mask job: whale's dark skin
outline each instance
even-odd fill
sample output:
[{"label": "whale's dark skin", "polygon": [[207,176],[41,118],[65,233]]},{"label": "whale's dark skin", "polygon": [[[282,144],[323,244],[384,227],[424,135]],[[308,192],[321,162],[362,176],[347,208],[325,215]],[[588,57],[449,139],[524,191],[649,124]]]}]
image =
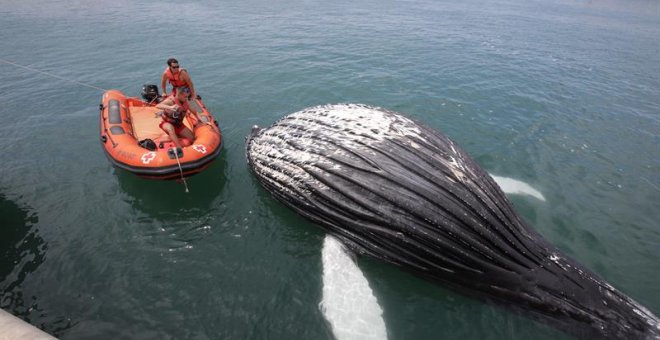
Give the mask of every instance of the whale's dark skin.
[{"label": "whale's dark skin", "polygon": [[516,214],[511,204],[496,183],[465,151],[444,135],[393,112],[362,105],[344,104],[313,107],[285,116],[267,129],[254,128],[247,140],[246,154],[249,167],[263,187],[283,203],[337,237],[355,252],[383,260],[468,294],[504,304],[538,317],[579,337],[660,339],[659,320],[654,314],[548,243]]}]

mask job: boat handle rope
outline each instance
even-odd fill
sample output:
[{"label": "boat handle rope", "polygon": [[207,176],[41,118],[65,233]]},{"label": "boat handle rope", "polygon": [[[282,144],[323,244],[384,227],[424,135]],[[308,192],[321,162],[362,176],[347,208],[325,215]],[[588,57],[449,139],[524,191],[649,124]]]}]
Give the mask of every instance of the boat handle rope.
[{"label": "boat handle rope", "polygon": [[[106,117],[102,115],[103,129],[104,129],[105,135],[106,136],[109,138],[112,143],[113,148],[116,148],[118,145],[113,139],[110,132],[107,127],[106,120],[107,119]],[[102,113],[105,108],[103,105],[104,104],[99,104],[99,108],[102,114]],[[101,140],[103,141],[104,144],[105,142],[105,140]]]},{"label": "boat handle rope", "polygon": [[189,191],[185,177],[183,175],[182,168],[179,160],[178,153],[178,147],[176,147],[173,152],[175,156],[178,166],[178,167],[180,171],[180,175],[185,187],[185,192],[188,193],[189,193]]}]

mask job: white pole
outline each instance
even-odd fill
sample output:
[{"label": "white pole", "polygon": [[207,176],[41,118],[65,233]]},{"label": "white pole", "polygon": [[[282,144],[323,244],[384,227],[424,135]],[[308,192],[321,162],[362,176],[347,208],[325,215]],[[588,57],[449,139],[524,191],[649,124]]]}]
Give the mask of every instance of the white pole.
[{"label": "white pole", "polygon": [[51,340],[56,338],[44,332],[30,324],[1,309],[0,310],[0,340],[12,340],[16,339],[35,340]]}]

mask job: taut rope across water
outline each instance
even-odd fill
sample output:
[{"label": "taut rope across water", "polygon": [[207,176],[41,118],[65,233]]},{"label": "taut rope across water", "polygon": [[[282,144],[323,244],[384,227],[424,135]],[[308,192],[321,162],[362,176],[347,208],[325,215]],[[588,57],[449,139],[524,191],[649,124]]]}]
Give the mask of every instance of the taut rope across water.
[{"label": "taut rope across water", "polygon": [[93,85],[59,76],[45,71],[40,70],[27,66],[23,65],[7,60],[0,58],[1,62],[21,68],[31,71],[49,76],[58,79],[66,81],[87,87],[105,92],[108,90]]}]

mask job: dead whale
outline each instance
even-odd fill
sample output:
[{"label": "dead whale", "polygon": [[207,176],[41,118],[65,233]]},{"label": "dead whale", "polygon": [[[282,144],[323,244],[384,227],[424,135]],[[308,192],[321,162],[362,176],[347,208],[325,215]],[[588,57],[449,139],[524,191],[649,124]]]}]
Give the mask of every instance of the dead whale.
[{"label": "dead whale", "polygon": [[492,178],[464,151],[446,136],[394,112],[358,104],[342,104],[312,107],[283,117],[267,129],[254,128],[247,138],[246,153],[248,165],[262,186],[280,201],[334,235],[356,253],[371,256],[398,266],[467,294],[500,303],[541,319],[580,337],[626,338],[660,338],[660,322],[654,314],[548,243],[516,214],[511,204]]}]

